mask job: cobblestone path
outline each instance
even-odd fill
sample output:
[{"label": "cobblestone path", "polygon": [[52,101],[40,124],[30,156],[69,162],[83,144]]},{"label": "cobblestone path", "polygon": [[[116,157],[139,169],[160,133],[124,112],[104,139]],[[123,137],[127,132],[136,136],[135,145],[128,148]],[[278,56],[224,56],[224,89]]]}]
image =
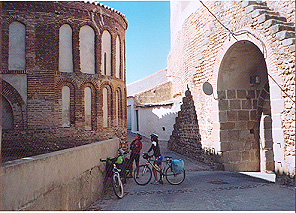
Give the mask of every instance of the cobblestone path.
[{"label": "cobblestone path", "polygon": [[[90,211],[95,210],[112,211],[135,210],[139,211],[144,210],[163,210],[182,210],[211,211],[242,211],[295,211],[295,189],[291,187],[282,186],[269,181],[239,173],[220,171],[213,171],[206,165],[172,152],[166,149],[166,142],[161,142],[161,150],[163,155],[170,155],[175,159],[183,159],[185,163],[186,177],[185,181],[180,185],[174,186],[165,181],[163,185],[155,185],[149,184],[145,186],[140,186],[135,183],[133,179],[128,179],[124,187],[125,193],[123,199],[117,199],[111,188],[107,188],[103,197],[92,204],[87,210]],[[150,146],[150,140],[144,137],[143,142],[143,151],[147,151]],[[128,140],[130,143],[134,135],[129,134]]]}]

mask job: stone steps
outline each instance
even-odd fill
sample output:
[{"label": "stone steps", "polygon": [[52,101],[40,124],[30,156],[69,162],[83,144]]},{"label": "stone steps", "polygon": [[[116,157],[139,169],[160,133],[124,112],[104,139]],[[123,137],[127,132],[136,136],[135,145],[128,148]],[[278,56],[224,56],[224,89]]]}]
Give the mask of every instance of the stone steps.
[{"label": "stone steps", "polygon": [[258,9],[254,10],[251,14],[253,19],[254,18],[255,18],[263,14],[269,15],[272,16],[276,16],[280,17],[278,12],[270,11],[272,10],[261,9]]},{"label": "stone steps", "polygon": [[[254,1],[244,0],[246,1],[242,1],[242,5],[245,9],[246,13],[251,14],[252,19],[257,18],[258,24],[263,24],[264,29],[269,29],[270,33],[274,35],[275,35],[276,39],[280,41],[283,46],[288,46],[295,45],[295,28],[293,23],[287,23],[287,19],[286,18],[281,16],[278,12],[273,11],[268,7],[267,6],[266,2],[260,1]],[[289,48],[290,52],[294,52],[296,48]]]},{"label": "stone steps", "polygon": [[271,19],[276,20],[281,22],[286,23],[286,18],[284,17],[279,16],[275,15],[267,14],[261,14],[257,19],[259,24],[266,22],[266,21]]},{"label": "stone steps", "polygon": [[266,29],[274,25],[278,24],[292,26],[292,24],[290,23],[283,22],[278,20],[272,19],[270,19],[264,22],[264,26],[262,26]]},{"label": "stone steps", "polygon": [[260,1],[254,1],[244,0],[246,1],[242,1],[242,7],[246,7],[250,5],[255,5],[266,6],[267,5],[266,2]]},{"label": "stone steps", "polygon": [[254,10],[258,9],[262,9],[269,10],[269,7],[260,5],[250,5],[246,7],[245,10],[247,13],[253,12]]}]

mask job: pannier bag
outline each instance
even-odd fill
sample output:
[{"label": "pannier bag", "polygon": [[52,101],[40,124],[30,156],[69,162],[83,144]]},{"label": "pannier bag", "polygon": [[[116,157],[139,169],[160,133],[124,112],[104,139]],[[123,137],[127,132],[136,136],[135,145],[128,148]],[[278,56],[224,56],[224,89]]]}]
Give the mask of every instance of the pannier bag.
[{"label": "pannier bag", "polygon": [[175,174],[181,174],[183,172],[184,166],[184,161],[182,160],[172,160],[172,166],[174,175]]},{"label": "pannier bag", "polygon": [[113,163],[115,160],[115,164],[118,165],[123,163],[124,157],[122,156],[119,156],[115,157],[108,157],[106,163],[106,169],[107,177],[111,177],[112,175]]}]

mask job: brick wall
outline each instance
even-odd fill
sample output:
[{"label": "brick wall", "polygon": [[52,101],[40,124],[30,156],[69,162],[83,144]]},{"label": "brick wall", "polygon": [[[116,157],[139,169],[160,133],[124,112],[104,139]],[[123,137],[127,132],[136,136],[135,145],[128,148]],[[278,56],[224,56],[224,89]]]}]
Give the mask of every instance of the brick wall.
[{"label": "brick wall", "polygon": [[[125,147],[126,135],[126,90],[124,57],[120,57],[121,77],[115,78],[116,45],[116,37],[119,36],[121,44],[121,53],[125,54],[124,44],[125,40],[125,31],[128,25],[124,15],[117,11],[98,3],[70,2],[2,2],[1,22],[2,28],[2,74],[26,74],[27,82],[27,104],[19,100],[13,112],[14,116],[14,129],[3,132],[3,140],[2,147],[19,144],[33,142],[40,138],[45,145],[49,141],[64,144],[70,139],[72,143],[78,144],[102,140],[115,136],[119,137],[123,147]],[[18,71],[8,69],[9,25],[15,21],[24,24],[26,29],[26,69]],[[80,72],[79,31],[83,25],[91,26],[95,33],[95,75],[85,74]],[[73,73],[58,72],[59,62],[59,29],[64,24],[68,24],[72,28],[73,64]],[[112,76],[103,76],[101,70],[101,36],[104,30],[108,30],[111,34],[112,42]],[[62,89],[65,85],[69,87],[71,92],[70,96],[71,126],[66,128],[62,128],[62,104],[61,98]],[[86,132],[85,127],[83,96],[85,86],[92,87],[92,130]],[[102,128],[102,91],[105,86],[110,88],[109,114],[110,124],[107,128]],[[115,124],[115,90],[120,90],[121,96],[119,125]],[[18,93],[8,93],[13,88],[6,86],[3,95],[11,103],[18,98]],[[8,82],[3,81],[3,85],[10,85]]]}]

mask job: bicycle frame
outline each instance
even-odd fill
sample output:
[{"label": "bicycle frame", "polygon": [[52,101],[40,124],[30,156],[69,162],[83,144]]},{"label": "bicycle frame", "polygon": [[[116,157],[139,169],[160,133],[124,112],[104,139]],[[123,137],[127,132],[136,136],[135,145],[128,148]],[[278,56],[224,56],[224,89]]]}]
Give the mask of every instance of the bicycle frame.
[{"label": "bicycle frame", "polygon": [[[134,179],[137,184],[141,185],[145,185],[149,183],[152,177],[153,172],[155,176],[157,171],[159,173],[161,177],[165,177],[168,182],[173,185],[178,185],[182,183],[184,181],[185,177],[185,170],[184,170],[180,173],[175,173],[173,164],[172,157],[163,157],[166,159],[162,160],[152,160],[151,157],[153,156],[149,156],[146,152],[145,154],[144,152],[143,157],[146,161],[147,162],[143,164],[138,166],[139,172],[138,174],[134,173]],[[164,162],[164,165],[162,169],[161,169],[156,165],[153,164],[156,162]]]},{"label": "bicycle frame", "polygon": [[[121,169],[116,166],[115,160],[111,160],[112,164],[113,164],[112,173],[111,178],[112,176],[112,186],[115,194],[119,199],[123,198],[124,192],[123,186],[120,175]],[[108,160],[100,159],[101,162],[105,162]]]},{"label": "bicycle frame", "polygon": [[[163,161],[162,159],[162,161],[158,160],[146,159],[146,165],[151,165],[153,169],[154,169],[163,176],[168,176],[161,171],[165,171],[167,167],[167,166],[171,166],[171,162],[168,160]],[[160,168],[152,163],[150,162],[164,162],[165,164],[165,165],[160,171]]]}]

